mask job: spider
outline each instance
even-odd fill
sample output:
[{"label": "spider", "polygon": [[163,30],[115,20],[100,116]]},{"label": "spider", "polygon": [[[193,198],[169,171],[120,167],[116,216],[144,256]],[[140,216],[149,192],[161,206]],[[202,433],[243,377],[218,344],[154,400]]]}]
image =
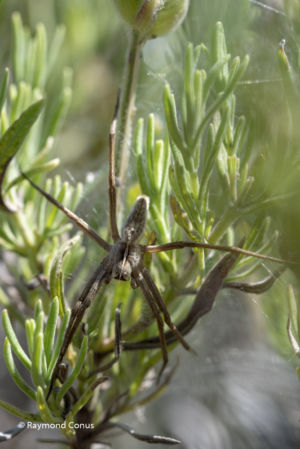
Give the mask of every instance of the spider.
[{"label": "spider", "polygon": [[[61,204],[54,198],[37,185],[24,173],[21,173],[30,183],[33,187],[51,203],[59,209],[101,247],[108,252],[86,284],[81,294],[72,308],[70,319],[50,383],[47,398],[49,398],[55,381],[59,376],[59,368],[67,350],[86,310],[91,304],[103,283],[108,284],[113,278],[122,281],[130,281],[131,287],[140,289],[156,320],[160,339],[153,338],[152,347],[161,346],[163,363],[160,370],[159,377],[168,363],[168,353],[167,346],[171,341],[178,340],[187,351],[191,348],[172,320],[165,303],[157,287],[143,261],[145,253],[155,253],[185,248],[198,248],[211,249],[241,255],[249,256],[281,263],[287,263],[284,260],[245,250],[241,248],[185,241],[178,241],[157,245],[144,245],[139,243],[144,233],[146,224],[149,201],[148,197],[144,195],[138,197],[129,214],[120,232],[117,225],[116,212],[115,142],[117,114],[116,112],[110,128],[109,139],[109,214],[110,226],[113,244],[107,242],[81,218]],[[172,336],[164,333],[164,321],[168,327]]]}]

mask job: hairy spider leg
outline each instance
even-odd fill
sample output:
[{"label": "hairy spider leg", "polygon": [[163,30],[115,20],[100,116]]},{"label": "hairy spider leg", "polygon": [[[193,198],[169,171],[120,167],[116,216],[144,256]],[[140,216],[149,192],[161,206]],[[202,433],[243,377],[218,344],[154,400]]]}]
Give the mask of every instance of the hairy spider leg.
[{"label": "hairy spider leg", "polygon": [[155,301],[159,309],[162,313],[164,317],[165,322],[168,326],[171,332],[175,335],[182,345],[186,350],[190,350],[190,346],[185,340],[175,325],[172,321],[165,303],[163,300],[159,291],[148,270],[147,270],[145,266],[141,261],[139,268],[144,278],[147,285],[150,290]]},{"label": "hairy spider leg", "polygon": [[106,268],[108,260],[108,256],[103,259],[103,260],[92,275],[85,286],[79,298],[74,305],[72,309],[70,319],[64,338],[57,361],[52,374],[48,392],[47,395],[46,400],[48,400],[54,385],[55,380],[56,380],[59,367],[71,342],[74,335],[81,321],[86,310],[91,304],[98,292],[103,282],[108,282],[108,276]]},{"label": "hairy spider leg", "polygon": [[[181,335],[186,335],[194,326],[199,319],[210,311],[213,306],[217,294],[223,284],[223,282],[236,260],[238,256],[237,254],[227,254],[210,270],[203,283],[197,292],[192,307],[188,313],[177,326],[177,328]],[[131,351],[134,350],[159,348],[161,344],[160,338],[156,337],[151,337],[143,340],[131,342],[125,342],[122,349]],[[177,336],[169,330],[170,331],[165,332],[165,338],[167,345],[173,344],[177,340]]]},{"label": "hairy spider leg", "polygon": [[160,345],[162,353],[163,361],[158,377],[159,380],[168,362],[168,353],[166,340],[164,330],[164,323],[161,317],[159,308],[153,297],[151,292],[148,287],[143,276],[139,270],[135,269],[133,272],[133,277],[136,283],[140,288],[150,308],[157,323],[159,333],[159,337]]},{"label": "hairy spider leg", "polygon": [[35,189],[51,203],[59,209],[77,226],[87,234],[100,246],[105,250],[109,252],[111,245],[99,236],[97,232],[87,223],[67,208],[60,203],[53,197],[40,187],[36,184],[23,172],[21,172],[22,175],[32,186]]},{"label": "hairy spider leg", "polygon": [[205,243],[200,243],[184,241],[177,241],[159,245],[141,245],[144,252],[149,253],[154,253],[168,251],[176,249],[191,248],[198,248],[215,250],[225,252],[257,258],[283,264],[295,264],[296,262],[286,260],[246,250],[238,247],[232,246],[221,245]]},{"label": "hairy spider leg", "polygon": [[227,282],[223,284],[222,288],[236,289],[247,293],[260,294],[265,292],[271,288],[275,281],[279,278],[286,268],[285,266],[282,266],[273,273],[262,280],[257,282],[252,283],[236,282]]},{"label": "hairy spider leg", "polygon": [[117,119],[118,106],[119,100],[117,103],[112,123],[111,122],[109,137],[109,210],[110,222],[112,237],[115,242],[120,239],[120,235],[118,229],[117,223],[116,204],[116,192],[115,169],[115,142]]}]

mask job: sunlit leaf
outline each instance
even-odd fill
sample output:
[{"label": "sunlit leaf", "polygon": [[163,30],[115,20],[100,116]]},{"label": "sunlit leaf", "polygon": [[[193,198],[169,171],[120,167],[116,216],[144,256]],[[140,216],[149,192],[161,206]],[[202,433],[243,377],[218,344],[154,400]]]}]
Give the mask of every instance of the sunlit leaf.
[{"label": "sunlit leaf", "polygon": [[21,147],[32,126],[37,119],[43,106],[43,100],[39,100],[24,111],[21,115],[6,131],[0,140],[0,208],[12,212],[15,210],[14,206],[5,203],[3,196],[3,183],[5,174],[9,164],[12,159]]}]

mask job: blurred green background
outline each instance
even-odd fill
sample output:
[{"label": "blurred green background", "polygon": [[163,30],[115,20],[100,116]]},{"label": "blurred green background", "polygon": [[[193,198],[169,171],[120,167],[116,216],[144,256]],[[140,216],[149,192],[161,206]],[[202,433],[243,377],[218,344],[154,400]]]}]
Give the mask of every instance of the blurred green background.
[{"label": "blurred green background", "polygon": [[[300,258],[300,209],[299,204],[300,182],[299,169],[300,105],[296,103],[288,109],[286,95],[281,78],[277,57],[279,42],[283,39],[287,40],[285,50],[290,62],[296,85],[299,81],[299,64],[298,59],[300,39],[299,4],[297,0],[273,1],[268,3],[274,10],[265,8],[246,0],[191,0],[190,10],[182,27],[168,36],[148,42],[143,50],[143,61],[138,90],[137,117],[146,116],[152,111],[163,119],[162,92],[165,81],[169,81],[175,89],[180,81],[184,50],[187,42],[210,44],[213,27],[218,20],[223,22],[229,51],[233,56],[249,54],[251,59],[245,78],[236,91],[238,113],[246,116],[251,126],[251,146],[249,150],[260,154],[261,165],[257,165],[257,178],[258,188],[267,188],[282,198],[263,212],[272,215],[273,227],[279,229],[282,256]],[[23,21],[32,31],[39,22],[45,23],[50,39],[58,23],[66,26],[66,36],[61,56],[51,80],[49,102],[55,101],[56,85],[66,64],[73,70],[73,99],[71,108],[55,145],[55,151],[62,161],[60,173],[85,181],[87,174],[100,171],[103,175],[98,185],[96,207],[103,215],[107,203],[102,201],[102,196],[106,198],[106,179],[108,132],[118,88],[120,84],[126,50],[128,30],[116,11],[112,0],[2,0],[0,11],[0,65],[2,71],[9,63],[12,41],[11,13],[18,10],[22,15]],[[299,269],[287,274],[264,300],[263,309],[255,303],[242,307],[231,298],[230,312],[240,309],[237,321],[242,316],[247,324],[253,319],[253,328],[247,330],[243,337],[252,342],[257,329],[269,327],[269,334],[277,349],[287,357],[292,357],[292,352],[287,343],[285,328],[287,314],[285,293],[287,282],[293,282],[297,289],[299,278]],[[282,410],[288,415],[286,430],[291,428],[294,436],[295,416],[299,416],[299,409],[292,398],[299,389],[290,370],[285,367],[280,370],[288,372],[274,388],[287,392],[287,400]],[[236,339],[241,338],[242,329],[238,329],[232,342],[225,339],[219,328],[217,334],[213,330],[219,321],[211,321],[205,328],[215,344],[227,344],[232,348],[237,345]],[[295,436],[289,440],[289,446],[279,446],[271,437],[264,447],[273,448],[281,447],[294,448],[299,442]],[[258,444],[252,447],[250,430],[240,448],[263,447]],[[287,145],[293,147],[292,157],[286,154]],[[11,447],[24,447],[21,442],[16,440]],[[257,379],[262,389],[264,373]],[[293,115],[292,125],[288,124],[291,110]],[[177,379],[180,385],[186,385],[182,378]],[[201,446],[191,444],[185,447],[197,448]],[[202,446],[224,448],[232,446]],[[207,366],[216,367],[210,360]],[[136,447],[130,440],[128,447]],[[213,343],[207,338],[208,347]],[[6,427],[3,419],[1,426]]]}]

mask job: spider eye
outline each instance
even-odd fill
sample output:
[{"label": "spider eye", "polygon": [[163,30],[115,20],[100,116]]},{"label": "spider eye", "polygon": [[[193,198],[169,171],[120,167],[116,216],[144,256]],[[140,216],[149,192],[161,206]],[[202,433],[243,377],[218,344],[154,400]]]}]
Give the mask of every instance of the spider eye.
[{"label": "spider eye", "polygon": [[130,212],[123,226],[121,235],[123,241],[133,243],[139,241],[143,234],[145,229],[147,216],[147,212],[149,204],[149,198],[144,195],[140,195],[137,199]]}]

